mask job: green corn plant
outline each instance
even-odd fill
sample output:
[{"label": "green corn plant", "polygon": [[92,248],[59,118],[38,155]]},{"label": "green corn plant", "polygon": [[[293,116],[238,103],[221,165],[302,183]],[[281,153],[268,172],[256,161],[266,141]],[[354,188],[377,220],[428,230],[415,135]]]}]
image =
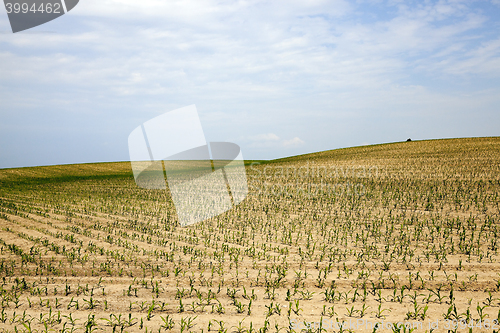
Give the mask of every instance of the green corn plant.
[{"label": "green corn plant", "polygon": [[183,313],[185,310],[184,311],[184,306],[182,302],[182,298],[179,299],[179,304],[178,311],[179,313]]},{"label": "green corn plant", "polygon": [[63,315],[63,317],[67,319],[67,321],[68,319],[70,323],[73,327],[74,326],[76,325],[76,321],[80,320],[76,318],[73,318],[71,313],[68,315]]},{"label": "green corn plant", "polygon": [[166,330],[172,330],[175,325],[173,318],[170,317],[170,315],[168,315],[164,317],[162,316],[160,316],[160,318],[162,321],[161,327],[165,329]]},{"label": "green corn plant", "polygon": [[435,295],[439,304],[442,304],[443,300],[446,297],[443,295],[441,295],[440,289],[439,289],[435,291],[431,289],[428,290]]},{"label": "green corn plant", "polygon": [[492,305],[492,304],[496,299],[492,296],[491,291],[488,291],[488,298],[487,296],[486,300],[482,303],[489,307]]},{"label": "green corn plant", "polygon": [[354,317],[357,312],[359,312],[359,311],[354,309],[354,306],[350,307],[352,308],[346,308],[347,312],[347,315],[350,317]]},{"label": "green corn plant", "polygon": [[155,309],[155,303],[153,299],[152,302],[150,306],[148,307],[147,316],[147,320],[150,321],[153,316],[153,313]]},{"label": "green corn plant", "polygon": [[198,317],[196,316],[194,317],[181,318],[180,327],[180,332],[184,332],[186,330],[190,330],[193,326],[194,328],[194,320]]},{"label": "green corn plant", "polygon": [[391,312],[391,310],[389,309],[381,309],[382,305],[380,302],[377,308],[377,311],[373,312],[374,313],[376,318],[380,318],[385,319],[385,317],[383,313],[386,311]]},{"label": "green corn plant", "polygon": [[228,330],[225,326],[225,325],[224,321],[220,320],[221,321],[215,320],[219,326],[218,330],[216,331],[219,333],[227,333],[227,329]]},{"label": "green corn plant", "polygon": [[294,313],[294,314],[298,316],[301,310],[302,312],[302,310],[299,306],[299,300],[295,300],[294,304],[293,302],[294,307],[290,307]]},{"label": "green corn plant", "polygon": [[85,329],[85,333],[91,333],[96,330],[97,330],[97,325],[95,321],[95,315],[93,315],[89,314],[87,320],[84,325]]},{"label": "green corn plant", "polygon": [[489,315],[485,313],[484,314],[484,309],[488,306],[486,305],[481,307],[478,303],[476,308],[481,322]]},{"label": "green corn plant", "polygon": [[5,323],[7,320],[7,315],[4,308],[2,308],[2,310],[0,314],[0,322]]},{"label": "green corn plant", "polygon": [[311,292],[308,290],[301,290],[303,291],[299,291],[303,300],[310,300],[312,299],[314,294],[315,294],[315,292]]},{"label": "green corn plant", "polygon": [[246,306],[240,302],[236,302],[235,300],[234,306],[235,305],[237,313],[241,313],[245,312],[245,308]]},{"label": "green corn plant", "polygon": [[220,302],[219,300],[218,303],[215,307],[215,312],[219,314],[223,314],[225,313],[225,309],[224,308]]},{"label": "green corn plant", "polygon": [[232,326],[232,328],[234,327],[236,332],[238,333],[242,333],[247,332],[247,329],[246,328],[242,326],[242,324],[245,319],[246,318],[242,319],[242,320],[238,322],[238,326]]},{"label": "green corn plant", "polygon": [[96,300],[92,297],[91,296],[89,300],[85,299],[82,300],[86,303],[87,303],[88,309],[90,309],[91,310],[96,308],[99,302],[99,301]]}]

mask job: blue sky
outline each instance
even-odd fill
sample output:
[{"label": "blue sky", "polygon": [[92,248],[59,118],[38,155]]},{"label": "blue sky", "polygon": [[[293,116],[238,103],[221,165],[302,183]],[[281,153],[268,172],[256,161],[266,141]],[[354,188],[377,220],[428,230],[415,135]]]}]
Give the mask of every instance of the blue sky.
[{"label": "blue sky", "polygon": [[128,160],[127,137],[136,126],[162,113],[196,103],[207,141],[229,141],[240,145],[245,159],[268,159],[343,147],[417,139],[500,135],[500,0],[469,1],[331,1],[311,0],[307,1],[123,0],[81,0],[77,7],[58,19],[25,32],[12,34],[4,6],[0,8],[0,168],[24,166]]}]

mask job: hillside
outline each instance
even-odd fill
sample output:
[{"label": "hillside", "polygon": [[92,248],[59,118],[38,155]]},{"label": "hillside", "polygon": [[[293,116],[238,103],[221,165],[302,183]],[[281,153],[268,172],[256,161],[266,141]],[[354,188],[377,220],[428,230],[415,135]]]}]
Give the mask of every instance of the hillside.
[{"label": "hillside", "polygon": [[[299,323],[324,321],[328,325],[345,322],[364,323],[351,330],[372,332],[374,323],[384,320],[384,324],[402,322],[417,326],[416,332],[429,331],[437,323],[437,333],[453,329],[453,319],[482,324],[478,331],[492,331],[493,320],[500,316],[500,280],[499,247],[500,138],[470,138],[404,142],[333,150],[266,162],[248,161],[247,171],[250,193],[239,206],[219,216],[186,228],[177,226],[175,209],[167,191],[141,189],[136,186],[128,162],[73,165],[0,170],[0,275],[4,283],[0,290],[1,302],[0,329],[11,332],[31,328],[69,332],[75,329],[88,332],[95,330],[139,332],[166,331],[272,332],[280,330],[300,332]],[[379,331],[395,331],[384,325]],[[491,327],[484,328],[485,318]]]}]

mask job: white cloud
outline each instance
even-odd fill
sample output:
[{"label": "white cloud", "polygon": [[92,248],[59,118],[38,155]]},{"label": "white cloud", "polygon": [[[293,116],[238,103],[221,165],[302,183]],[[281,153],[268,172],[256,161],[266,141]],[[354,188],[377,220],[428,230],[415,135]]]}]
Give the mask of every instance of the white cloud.
[{"label": "white cloud", "polygon": [[[84,32],[68,34],[54,34],[42,37],[33,35],[0,36],[0,40],[17,48],[31,49],[29,53],[15,54],[17,61],[26,65],[35,62],[46,63],[31,70],[31,81],[50,78],[67,78],[77,85],[101,87],[117,94],[164,94],[168,92],[200,94],[199,86],[211,97],[215,91],[233,96],[251,95],[260,97],[285,96],[296,90],[302,93],[328,91],[332,89],[389,87],[412,70],[458,74],[456,61],[476,62],[475,66],[464,64],[463,68],[473,68],[477,72],[490,73],[499,55],[492,53],[479,55],[467,46],[462,34],[480,27],[485,23],[485,17],[467,8],[463,3],[457,2],[429,4],[413,7],[398,4],[398,13],[390,19],[361,24],[350,20],[354,6],[345,2],[311,1],[276,2],[256,1],[176,1],[88,0],[75,7],[74,18],[86,23]],[[67,62],[47,76],[48,66],[54,66],[64,57]],[[0,65],[3,74],[17,76],[10,67]],[[455,62],[441,61],[457,57]],[[470,55],[468,59],[463,59],[464,52]],[[98,15],[106,15],[107,19],[100,19]],[[58,55],[50,51],[59,49]]]},{"label": "white cloud", "polygon": [[303,146],[306,143],[298,137],[293,138],[288,140],[282,139],[274,133],[269,133],[265,134],[261,134],[253,136],[248,137],[247,141],[250,141],[250,146],[256,148],[266,149],[281,148],[295,148]]},{"label": "white cloud", "polygon": [[284,147],[297,147],[301,146],[305,144],[305,142],[298,137],[294,137],[293,139],[289,140],[284,140],[283,143],[282,143]]}]

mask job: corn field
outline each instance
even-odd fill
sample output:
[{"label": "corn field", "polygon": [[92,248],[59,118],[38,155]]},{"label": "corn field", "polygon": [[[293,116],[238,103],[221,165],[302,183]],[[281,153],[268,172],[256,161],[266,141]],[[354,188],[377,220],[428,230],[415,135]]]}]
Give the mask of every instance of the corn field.
[{"label": "corn field", "polygon": [[271,161],[246,161],[249,194],[240,205],[219,216],[185,228],[179,227],[175,209],[168,191],[137,188],[128,162],[55,166],[0,170],[0,332],[256,332],[498,332],[500,328],[500,219],[500,137],[405,142],[335,150]]}]

